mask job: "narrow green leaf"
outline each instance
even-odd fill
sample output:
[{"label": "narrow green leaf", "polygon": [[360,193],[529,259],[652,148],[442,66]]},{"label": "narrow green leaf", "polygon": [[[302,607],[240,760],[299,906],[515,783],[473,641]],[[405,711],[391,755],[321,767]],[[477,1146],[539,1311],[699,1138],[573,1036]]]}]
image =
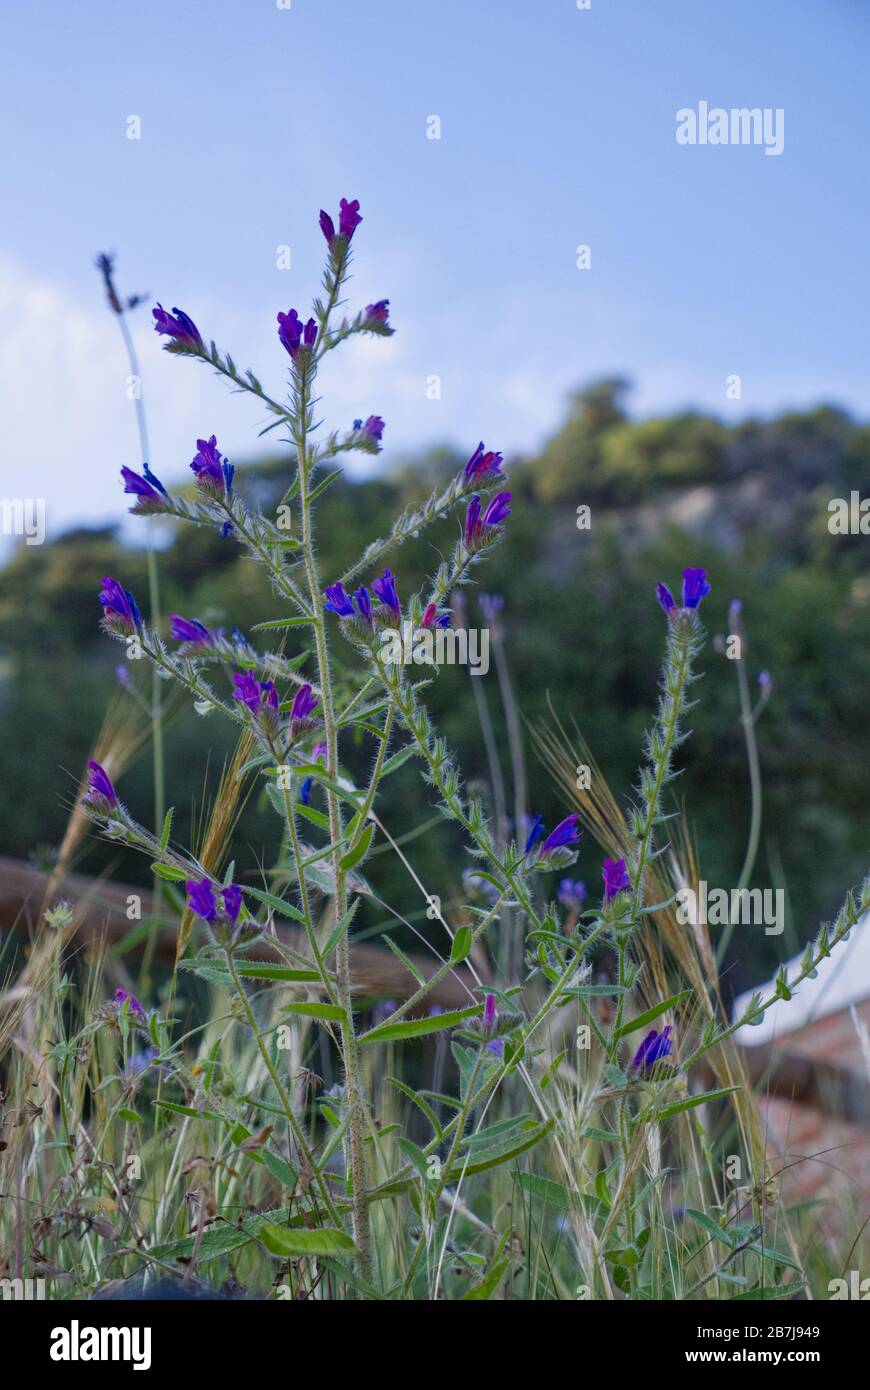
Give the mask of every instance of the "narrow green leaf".
[{"label": "narrow green leaf", "polygon": [[739,1085],[723,1088],[693,1096],[666,1106],[655,1112],[655,1119],[661,1119],[666,1118],[690,1109],[705,1103],[720,1099],[740,1089]]},{"label": "narrow green leaf", "polygon": [[304,915],[298,908],[279,897],[263,890],[251,887],[245,889],[245,893],[252,896],[276,912],[301,923],[305,922]]},{"label": "narrow green leaf", "polygon": [[335,481],[343,475],[343,469],[339,468],[328,475],[313,489],[308,498],[309,503],[313,501],[318,497]]},{"label": "narrow green leaf", "polygon": [[171,865],[154,862],[151,866],[153,873],[165,880],[172,882],[184,882],[188,876],[187,871],[181,869]]},{"label": "narrow green leaf", "polygon": [[436,1016],[398,1022],[394,1024],[386,1024],[371,1030],[359,1039],[360,1043],[365,1044],[403,1038],[417,1037],[454,1027],[468,1019],[480,1015],[483,1005],[477,1005],[470,1008],[441,1014]]},{"label": "narrow green leaf", "polygon": [[450,958],[451,964],[458,964],[465,960],[470,953],[473,942],[473,936],[471,928],[466,925],[459,928],[456,933],[453,940]]},{"label": "narrow green leaf", "polygon": [[169,843],[174,815],[174,808],[170,808],[166,813],[164,820],[160,841],[160,845],[161,851],[165,851]]},{"label": "narrow green leaf", "polygon": [[712,1218],[705,1213],[691,1208],[686,1208],[685,1214],[714,1237],[730,1248],[734,1247],[735,1242],[732,1234],[722,1227]]},{"label": "narrow green leaf", "polygon": [[339,1006],[333,1004],[308,1001],[298,1003],[294,1002],[283,1006],[283,1011],[324,1021],[336,1021],[342,1023],[346,1021],[345,1011]]},{"label": "narrow green leaf", "polygon": [[425,978],[415,966],[411,960],[391,938],[384,933],[381,938],[393,953],[401,962],[421,987],[425,986],[426,982]]},{"label": "narrow green leaf", "polygon": [[267,621],[254,625],[251,630],[254,631],[261,631],[311,625],[312,621],[310,618],[302,616],[295,616],[286,618]]},{"label": "narrow green leaf", "polygon": [[342,1230],[326,1227],[314,1229],[292,1228],[269,1223],[260,1228],[259,1236],[270,1252],[280,1257],[329,1256],[344,1254],[358,1254],[357,1248],[351,1238]]},{"label": "narrow green leaf", "polygon": [[355,867],[365,856],[371,843],[375,828],[373,824],[368,824],[356,844],[340,859],[340,867],[346,871]]},{"label": "narrow green leaf", "polygon": [[686,989],[655,1005],[621,1027],[616,1036],[619,1039],[644,1027],[693,993],[691,989]]}]

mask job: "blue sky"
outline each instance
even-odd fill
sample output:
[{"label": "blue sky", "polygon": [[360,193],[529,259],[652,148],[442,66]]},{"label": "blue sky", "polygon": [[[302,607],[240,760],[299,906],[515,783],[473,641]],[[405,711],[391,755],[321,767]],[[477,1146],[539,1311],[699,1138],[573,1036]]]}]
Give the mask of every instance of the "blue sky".
[{"label": "blue sky", "polygon": [[[148,5],[43,3],[7,9],[2,25],[0,111],[6,136],[0,254],[5,434],[0,494],[46,497],[49,536],[71,523],[124,517],[117,468],[137,462],[137,441],[116,325],[104,307],[91,258],[101,248],[117,251],[122,286],[186,308],[202,330],[280,392],[287,363],[274,335],[277,310],[306,306],[318,286],[323,250],[316,213],[345,195],[362,199],[351,301],[390,297],[396,338],[351,345],[324,377],[324,412],[331,425],[376,411],[387,419],[387,457],[443,439],[471,449],[479,438],[507,452],[535,447],[558,425],[571,387],[614,370],[634,379],[633,409],[640,414],[697,404],[732,419],[830,399],[868,415],[866,230],[868,219],[866,79],[870,13],[861,0],[732,0],[730,4],[595,0],[582,12],[573,0],[296,0],[284,11],[272,0],[149,0]],[[152,438],[152,467],[168,480],[184,474],[199,435],[212,432],[236,461],[254,452],[261,413],[195,364],[162,355],[146,309],[135,317]],[[675,139],[675,112],[703,100],[716,105],[783,108],[786,142],[779,158],[755,146],[683,147]],[[742,401],[725,400],[725,378],[742,377]],[[576,269],[576,246],[591,246],[592,269]],[[441,376],[442,400],[427,400],[426,378]],[[142,140],[126,139],[128,116],[141,117]],[[275,266],[280,245],[291,246],[292,270]],[[425,138],[430,115],[442,119],[442,139]]]}]

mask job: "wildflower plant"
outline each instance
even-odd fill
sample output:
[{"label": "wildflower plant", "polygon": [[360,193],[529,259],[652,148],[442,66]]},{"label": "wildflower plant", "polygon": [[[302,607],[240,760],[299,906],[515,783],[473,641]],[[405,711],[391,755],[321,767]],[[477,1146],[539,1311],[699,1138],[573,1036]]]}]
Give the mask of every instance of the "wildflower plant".
[{"label": "wildflower plant", "polygon": [[[194,615],[172,614],[167,628],[147,621],[121,578],[106,577],[99,595],[106,635],[137,647],[159,674],[185,692],[198,712],[233,724],[253,749],[242,770],[259,776],[280,820],[287,853],[276,893],[245,886],[251,877],[235,865],[222,880],[195,854],[172,843],[172,814],[153,832],[132,819],[103,766],[91,761],[81,807],[106,835],[148,855],[159,877],[175,886],[203,944],[192,969],[231,988],[234,1014],[260,1058],[266,1085],[251,1103],[269,1118],[276,1137],[240,1141],[301,1199],[295,1214],[256,1227],[272,1255],[338,1257],[345,1293],[438,1298],[463,1188],[476,1174],[515,1170],[521,1155],[547,1148],[571,1234],[575,1279],[601,1296],[649,1294],[651,1229],[661,1208],[661,1127],[738,1090],[739,1083],[698,1088],[695,1068],[736,1030],[794,991],[870,905],[870,882],[808,949],[800,972],[732,1025],[685,990],[663,997],[645,971],[644,932],[667,916],[673,898],[670,790],[676,777],[704,640],[700,606],[711,589],[704,569],[686,568],[680,604],[661,583],[665,654],[659,698],[632,802],[603,863],[600,891],[569,876],[584,834],[582,805],[549,828],[538,815],[512,838],[492,828],[484,798],[469,788],[426,707],[427,676],[384,658],[379,634],[409,621],[420,632],[450,623],[451,602],[504,537],[514,503],[501,454],[479,442],[455,477],[370,543],[343,574],[322,574],[317,552],[317,503],[342,472],[336,460],[349,453],[379,454],[386,425],[375,413],[328,432],[320,425],[319,376],[324,361],[353,337],[392,334],[387,298],[352,309],[346,303],[353,249],[362,221],[359,202],[342,199],[337,217],[320,212],[326,255],[322,292],[307,314],[292,307],[277,314],[276,348],[288,370],[286,398],[272,397],[180,309],[154,309],[154,326],[171,355],[205,365],[261,403],[290,446],[283,502],[299,519],[291,533],[250,504],[215,435],[204,429],[191,462],[193,495],[172,494],[150,471],[121,470],[134,515],[166,515],[216,532],[258,566],[287,611],[246,636],[210,629]],[[432,919],[448,936],[448,952],[425,978],[407,960],[409,991],[361,1028],[350,947],[354,918],[382,827],[377,810],[386,778],[413,756],[430,798],[463,837],[469,857],[463,925],[453,926],[428,894]],[[396,1084],[430,1131],[421,1145],[381,1124],[366,1056],[450,1032],[458,1079],[455,1097]],[[266,980],[293,996],[283,1015],[323,1029],[340,1059],[342,1082],[321,1104],[321,1124],[311,1124],[306,1085],[297,1097],[253,991]],[[147,1035],[151,1048],[126,1059],[126,1095],[149,1067],[180,1082],[236,1134],[241,1122],[219,1087],[213,1059],[197,1083],[167,1020],[121,989],[110,1008],[120,1027]],[[449,537],[442,561],[408,593],[389,567],[403,541],[438,523]],[[482,981],[481,962],[505,922],[522,935],[520,976]],[[479,1297],[494,1295],[511,1267],[510,1228],[481,1268],[467,1252]],[[374,1215],[385,1204],[399,1205],[400,1254],[394,1261],[373,1240]],[[455,971],[468,983],[468,1006],[451,1010],[430,1008],[432,990]],[[569,1016],[590,1038],[588,1076],[567,1048],[552,1045]],[[368,740],[373,753],[368,781],[356,786],[345,766],[345,751],[354,739]],[[738,1222],[726,1238],[763,1263],[767,1252],[760,1229],[750,1241]],[[591,982],[592,964],[614,952],[617,978],[603,990]],[[276,916],[299,925],[304,945],[292,951],[272,928]],[[284,960],[280,967],[258,965],[250,950],[266,936]],[[312,655],[288,656],[285,643],[301,633]],[[315,789],[322,795],[325,815],[311,807]]]}]

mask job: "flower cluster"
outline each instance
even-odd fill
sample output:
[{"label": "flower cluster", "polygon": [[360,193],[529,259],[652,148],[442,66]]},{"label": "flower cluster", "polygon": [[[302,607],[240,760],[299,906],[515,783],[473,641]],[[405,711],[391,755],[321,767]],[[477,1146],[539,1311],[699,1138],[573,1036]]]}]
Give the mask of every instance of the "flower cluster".
[{"label": "flower cluster", "polygon": [[495,495],[484,511],[481,506],[480,497],[476,494],[472,496],[467,509],[464,528],[464,538],[466,549],[471,553],[478,551],[495,539],[499,529],[511,513],[510,502],[513,494],[505,491]]},{"label": "flower cluster", "polygon": [[572,813],[561,821],[548,835],[541,815],[535,815],[525,843],[524,856],[535,855],[531,866],[542,871],[565,867],[573,863],[577,856],[577,848],[581,833],[577,824],[579,817],[577,813]]},{"label": "flower cluster", "polygon": [[[698,608],[702,599],[711,592],[711,586],[707,581],[705,569],[688,567],[683,570],[682,601],[682,611],[690,611]],[[657,586],[657,597],[669,619],[680,611],[669,589],[662,581]]]}]

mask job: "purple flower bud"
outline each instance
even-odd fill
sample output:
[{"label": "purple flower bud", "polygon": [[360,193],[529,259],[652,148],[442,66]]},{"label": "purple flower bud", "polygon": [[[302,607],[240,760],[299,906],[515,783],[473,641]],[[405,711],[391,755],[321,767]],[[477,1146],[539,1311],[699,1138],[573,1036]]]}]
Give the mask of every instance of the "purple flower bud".
[{"label": "purple flower bud", "polygon": [[544,821],[542,816],[538,814],[534,818],[530,826],[525,844],[524,854],[528,854],[532,850],[539,840],[545,833]]},{"label": "purple flower bud", "polygon": [[171,315],[158,303],[152,313],[155,320],[155,332],[169,336],[177,346],[190,349],[202,350],[204,345],[198,330],[187,314],[173,306]]},{"label": "purple flower bud", "polygon": [[198,439],[197,444],[198,451],[190,465],[195,475],[197,486],[204,492],[219,499],[230,493],[232,483],[233,471],[223,458],[217,447],[216,436],[212,435],[208,440]]},{"label": "purple flower bud", "polygon": [[121,473],[125,493],[136,496],[137,501],[131,511],[138,514],[144,514],[164,511],[167,497],[167,491],[145,463],[144,468],[144,476],[140,475],[126,466],[122,466]]},{"label": "purple flower bud", "polygon": [[664,583],[660,582],[656,585],[657,597],[663,609],[668,616],[676,610],[676,603],[668,587]]},{"label": "purple flower bud", "polygon": [[491,500],[485,512],[481,515],[480,497],[476,493],[470,500],[466,514],[465,529],[465,542],[468,549],[474,549],[490,539],[491,534],[510,514],[510,503],[512,494],[508,492],[500,492]]},{"label": "purple flower bud", "polygon": [[439,613],[436,602],[430,602],[425,609],[420,625],[421,629],[445,628],[450,626],[451,620],[451,616],[450,612]]},{"label": "purple flower bud", "polygon": [[104,811],[117,808],[119,802],[112,781],[101,765],[94,760],[89,760],[87,765],[89,783],[84,799],[97,810]]},{"label": "purple flower bud", "polygon": [[359,420],[354,421],[354,432],[363,434],[366,438],[366,442],[380,443],[385,427],[385,423],[381,417],[372,414],[365,421]]},{"label": "purple flower bud", "polygon": [[187,881],[185,885],[188,896],[188,906],[190,910],[208,923],[214,922],[217,912],[217,905],[213,888],[211,883],[207,878],[200,881]]},{"label": "purple flower bud", "polygon": [[331,246],[335,236],[335,228],[333,220],[322,208],[319,215],[319,224],[322,232],[329,246]]},{"label": "purple flower bud", "polygon": [[758,683],[764,695],[769,696],[773,688],[773,680],[770,674],[767,670],[762,670],[759,674],[758,679]]},{"label": "purple flower bud", "polygon": [[279,726],[279,699],[277,689],[272,681],[258,682],[249,670],[241,673],[234,673],[232,677],[234,688],[232,695],[244,705],[263,731],[270,736],[277,734]]},{"label": "purple flower bud", "polygon": [[401,608],[394,577],[389,569],[385,569],[383,575],[372,582],[372,589],[382,605],[389,613],[392,618],[400,621],[401,615]]},{"label": "purple flower bud", "polygon": [[142,626],[142,618],[133,595],[112,577],[105,577],[102,582],[103,586],[99,595],[99,601],[103,605],[104,615],[102,622],[103,629],[110,635],[118,637],[128,637],[139,631]]},{"label": "purple flower bud", "polygon": [[388,321],[390,300],[382,299],[365,307],[365,316],[368,321],[382,325],[386,325]]},{"label": "purple flower bud", "polygon": [[295,308],[291,308],[287,314],[279,312],[277,316],[279,327],[279,338],[282,344],[293,359],[297,358],[302,342],[304,330],[303,324]]},{"label": "purple flower bud", "polygon": [[352,202],[342,197],[340,201],[339,224],[339,234],[350,242],[357,227],[363,219],[359,214],[360,202],[355,198]]},{"label": "purple flower bud", "polygon": [[495,995],[489,993],[485,995],[483,1018],[483,1028],[487,1033],[491,1033],[496,1025],[497,1015],[496,999]]},{"label": "purple flower bud", "polygon": [[326,601],[323,607],[328,611],[334,612],[341,618],[354,617],[353,603],[347,593],[343,584],[339,582],[326,588],[324,592]]},{"label": "purple flower bud", "polygon": [[645,1036],[633,1059],[633,1067],[644,1070],[650,1068],[658,1061],[672,1054],[672,1046],[670,1036],[672,1029],[669,1024],[660,1033],[654,1029]]},{"label": "purple flower bud", "polygon": [[115,667],[115,676],[119,685],[126,688],[130,683],[130,677],[128,668],[126,664],[122,663]]},{"label": "purple flower bud", "polygon": [[476,482],[481,479],[490,479],[501,475],[501,465],[503,461],[503,454],[492,451],[485,451],[483,441],[481,441],[465,466],[464,471],[464,479],[469,482]]},{"label": "purple flower bud", "polygon": [[303,330],[303,346],[309,349],[315,345],[318,331],[317,324],[314,318],[310,317],[306,323]]},{"label": "purple flower bud", "polygon": [[706,571],[702,568],[684,568],[683,573],[683,607],[687,609],[697,608],[704,597],[710,593],[711,587],[706,580]]},{"label": "purple flower bud", "polygon": [[626,862],[624,858],[613,860],[605,858],[602,868],[602,873],[604,884],[603,902],[607,905],[618,893],[631,891],[632,883],[626,869]]},{"label": "purple flower bud", "polygon": [[353,598],[360,617],[368,626],[372,626],[373,616],[371,598],[368,589],[364,586],[362,586],[354,593]]},{"label": "purple flower bud", "polygon": [[222,895],[224,910],[231,922],[235,925],[238,919],[243,900],[242,889],[237,885],[231,884],[222,890]]},{"label": "purple flower bud", "polygon": [[577,824],[579,818],[578,813],[572,813],[556,826],[544,840],[538,852],[538,861],[554,857],[557,851],[570,850],[579,843],[580,833]]},{"label": "purple flower bud", "polygon": [[311,717],[318,704],[317,698],[313,694],[310,685],[306,683],[299,687],[294,698],[290,714],[290,730],[291,738],[297,738],[311,727],[313,721]]},{"label": "purple flower bud", "polygon": [[214,635],[207,627],[197,620],[189,620],[177,615],[170,615],[170,636],[174,640],[204,648],[212,646],[214,642]]},{"label": "purple flower bud", "polygon": [[123,1007],[128,1002],[129,1012],[141,1018],[145,1018],[145,1012],[141,1005],[134,995],[128,991],[122,988],[117,988],[114,994],[114,1000],[119,1009]]}]

